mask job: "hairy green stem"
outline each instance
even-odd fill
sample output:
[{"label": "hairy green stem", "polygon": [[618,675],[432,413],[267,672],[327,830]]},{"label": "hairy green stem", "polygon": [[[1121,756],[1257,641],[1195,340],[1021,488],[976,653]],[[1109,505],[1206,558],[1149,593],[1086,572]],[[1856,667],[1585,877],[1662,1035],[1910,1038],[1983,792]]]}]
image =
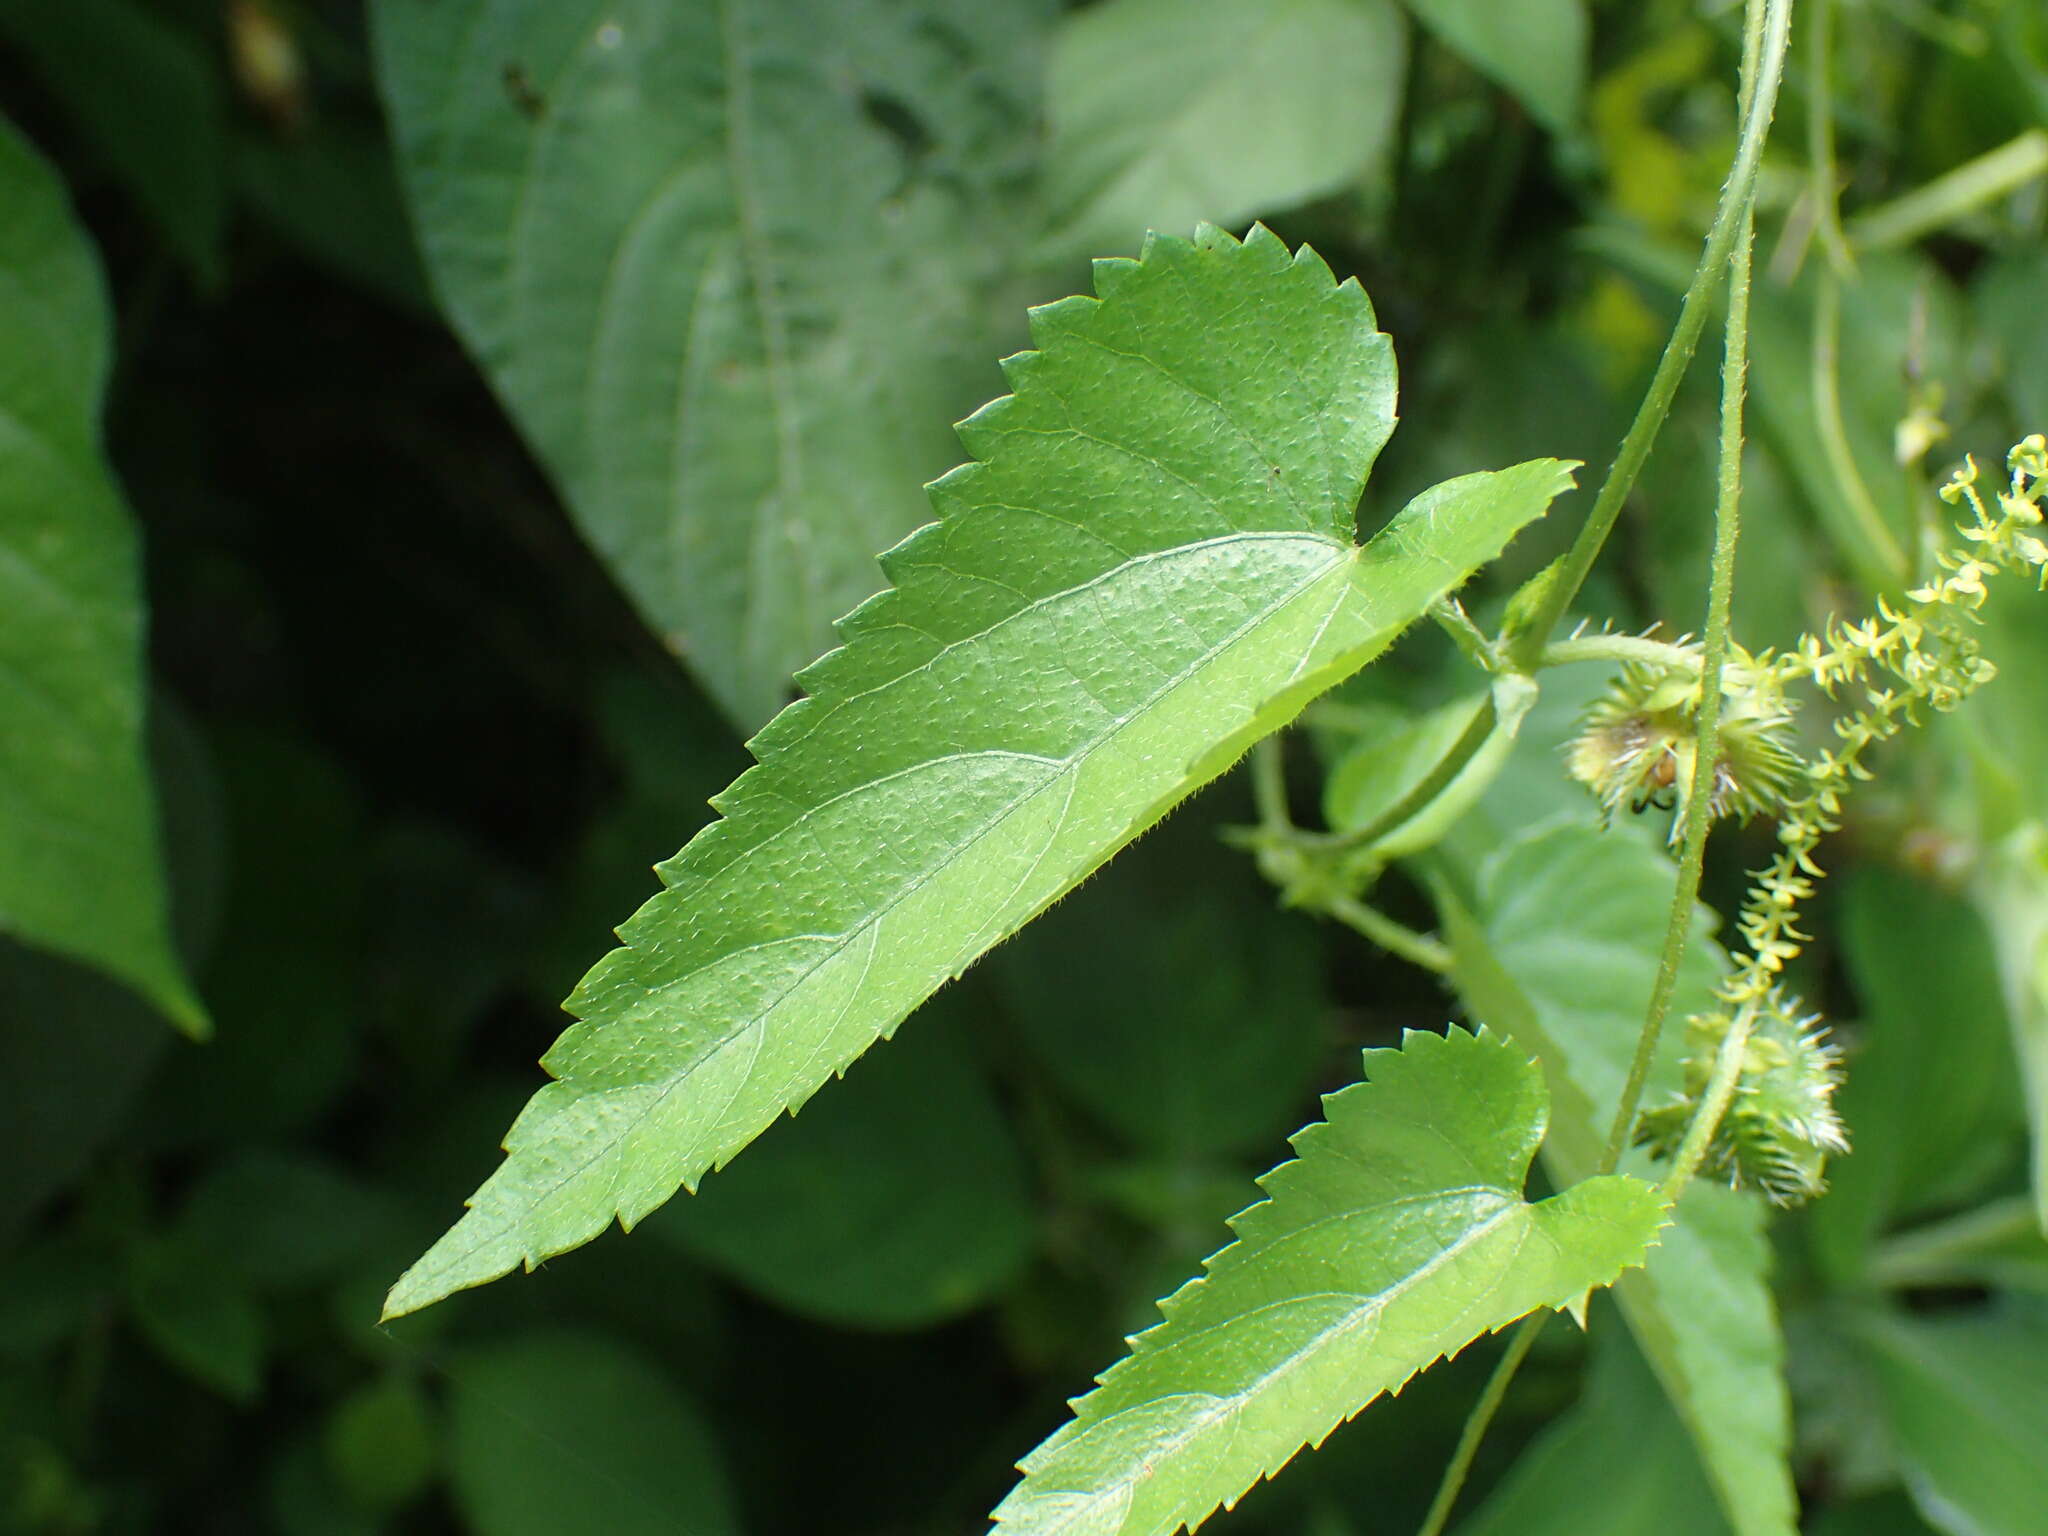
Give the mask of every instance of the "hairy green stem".
[{"label": "hairy green stem", "polygon": [[1528,626],[1516,639],[1511,656],[1525,670],[1533,666],[1592,568],[1665,421],[1713,303],[1715,293],[1752,200],[1763,145],[1768,133],[1782,77],[1792,9],[1791,0],[1765,0],[1763,17],[1746,27],[1745,54],[1750,54],[1750,37],[1757,37],[1755,70],[1745,73],[1743,127],[1735,161],[1723,188],[1698,266],[1686,290],[1674,328],[1647,391],[1584,524],[1542,596]]},{"label": "hairy green stem", "polygon": [[1539,664],[1544,668],[1589,661],[1629,663],[1638,662],[1681,672],[1697,672],[1701,666],[1701,654],[1689,647],[1648,637],[1622,634],[1596,634],[1576,637],[1546,645]]},{"label": "hairy green stem", "polygon": [[1252,749],[1250,767],[1254,804],[1263,831],[1284,832],[1292,828],[1287,802],[1280,737],[1276,734],[1258,741]]},{"label": "hairy green stem", "polygon": [[1440,974],[1448,973],[1452,965],[1452,956],[1448,947],[1434,937],[1419,933],[1352,897],[1336,896],[1321,904],[1321,909],[1392,954],[1422,968]]},{"label": "hairy green stem", "polygon": [[[1712,288],[1722,266],[1732,262],[1727,361],[1724,367],[1722,452],[1706,649],[1702,657],[1703,686],[1701,732],[1687,808],[1686,841],[1703,849],[1706,801],[1700,771],[1713,772],[1722,669],[1725,662],[1740,484],[1741,412],[1744,395],[1755,170],[1781,76],[1790,19],[1790,0],[1748,0],[1739,99],[1745,133],[1706,247],[1655,377],[1585,527],[1517,648],[1536,660],[1554,651],[1545,641],[1585,577],[1667,413],[1711,301]],[[1540,1314],[1523,1324],[1471,1412],[1419,1536],[1440,1536],[1477,1450],[1544,1319]],[[1657,1039],[1647,1019],[1615,1123],[1625,1143]],[[1683,859],[1673,910],[1681,956],[1699,879],[1699,849],[1694,847],[1689,884]],[[1612,1172],[1622,1149],[1611,1134],[1598,1171]],[[1709,1139],[1727,1105],[1724,1098],[1707,1131]],[[1661,1030],[1661,1015],[1653,1001],[1651,1016]],[[1687,1132],[1689,1143],[1709,1107]]]},{"label": "hairy green stem", "polygon": [[1466,1422],[1459,1441],[1418,1536],[1441,1536],[1465,1481],[1480,1444],[1505,1395],[1507,1388],[1552,1314],[1540,1310],[1524,1319],[1517,1327]]},{"label": "hairy green stem", "polygon": [[1492,739],[1500,718],[1494,698],[1490,694],[1470,723],[1431,771],[1397,802],[1360,829],[1317,839],[1303,839],[1315,845],[1335,851],[1369,847],[1419,814],[1435,802]]},{"label": "hairy green stem", "polygon": [[1747,366],[1747,343],[1754,237],[1753,214],[1747,214],[1732,254],[1725,326],[1715,536],[1701,661],[1701,695],[1691,779],[1685,800],[1677,878],[1651,999],[1598,1169],[1611,1173],[1626,1149],[1675,992],[1697,902],[1719,759],[1722,679],[1728,652],[1735,556],[1739,532]]}]

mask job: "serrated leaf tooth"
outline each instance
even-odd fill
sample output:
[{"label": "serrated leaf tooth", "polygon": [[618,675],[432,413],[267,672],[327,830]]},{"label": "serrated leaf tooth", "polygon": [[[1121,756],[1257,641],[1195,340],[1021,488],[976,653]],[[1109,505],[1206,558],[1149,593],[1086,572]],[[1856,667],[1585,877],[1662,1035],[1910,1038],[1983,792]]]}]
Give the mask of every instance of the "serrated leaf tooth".
[{"label": "serrated leaf tooth", "polygon": [[1011,362],[1018,391],[967,419],[961,437],[982,462],[937,481],[932,499],[942,515],[892,552],[892,586],[849,615],[842,644],[799,675],[809,691],[753,738],[757,762],[719,800],[724,815],[662,868],[665,887],[619,929],[625,944],[594,967],[570,1000],[580,1017],[546,1058],[551,1073],[467,1214],[393,1293],[400,1311],[589,1239],[621,1211],[643,1212],[716,1166],[899,1022],[943,981],[1048,905],[1331,681],[1362,664],[1543,509],[1512,471],[1499,499],[1428,506],[1427,548],[1408,513],[1362,553],[1348,542],[1350,512],[1392,420],[1392,350],[1358,300],[1334,301],[1325,276],[1284,259],[1281,246],[1149,244],[1150,269],[1117,269],[1114,301],[1066,300],[1034,314],[1041,352]]},{"label": "serrated leaf tooth", "polygon": [[1533,1150],[1527,1132],[1544,1100],[1540,1068],[1502,1041],[1456,1032],[1410,1034],[1403,1048],[1363,1053],[1370,1079],[1325,1099],[1328,1118],[1295,1138],[1299,1156],[1266,1176],[1268,1195],[1234,1241],[1162,1306],[1163,1322],[1129,1341],[1129,1353],[1074,1405],[1074,1419],[1021,1462],[1024,1479],[994,1514],[1011,1536],[1049,1536],[1083,1528],[1114,1536],[1164,1536],[1226,1507],[1383,1392],[1399,1391],[1415,1374],[1484,1333],[1612,1279],[1641,1256],[1662,1215],[1655,1190],[1638,1180],[1610,1175],[1530,1206],[1519,1193]]}]

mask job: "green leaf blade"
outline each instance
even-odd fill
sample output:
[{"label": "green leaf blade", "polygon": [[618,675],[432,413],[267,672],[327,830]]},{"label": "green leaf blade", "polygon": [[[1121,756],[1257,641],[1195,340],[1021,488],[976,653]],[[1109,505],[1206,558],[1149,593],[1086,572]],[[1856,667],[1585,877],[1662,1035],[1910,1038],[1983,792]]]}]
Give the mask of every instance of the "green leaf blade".
[{"label": "green leaf blade", "polygon": [[1334,190],[1381,164],[1394,140],[1408,52],[1405,22],[1392,0],[1233,0],[1207,7],[1197,25],[1174,0],[1112,0],[1068,15],[1055,33],[1047,68],[1047,201],[1052,217],[1046,247],[1058,253],[1129,249],[1147,228],[1186,228],[1200,218],[1228,226]]},{"label": "green leaf blade", "polygon": [[[1555,1178],[1568,1183],[1594,1168],[1634,1049],[1655,974],[1673,880],[1669,859],[1639,835],[1567,820],[1533,828],[1495,849],[1477,872],[1475,911],[1439,891],[1458,989],[1473,1012],[1542,1057],[1556,1118],[1543,1155]],[[1680,1203],[1674,1223],[1644,1269],[1624,1276],[1615,1293],[1629,1324],[1689,1433],[1711,1484],[1737,1536],[1792,1536],[1798,1506],[1790,1471],[1790,1407],[1783,1372],[1784,1348],[1768,1280],[1770,1252],[1757,1200],[1696,1183]],[[1702,913],[1674,997],[1673,1021],[1707,1006],[1722,958]],[[1675,1086],[1683,1027],[1668,1024],[1646,1096],[1653,1103]]]},{"label": "green leaf blade", "polygon": [[1160,1305],[1165,1321],[1132,1341],[1133,1351],[1075,1405],[1075,1418],[1022,1463],[1025,1478],[994,1514],[1006,1536],[1160,1536],[1196,1526],[1369,1404],[1439,1358],[1539,1307],[1565,1308],[1642,1260],[1666,1214],[1654,1187],[1624,1175],[1593,1179],[1533,1206],[1521,1191],[1548,1117],[1541,1070],[1501,1036],[1445,1035],[1410,1034],[1402,1049],[1366,1052],[1367,1081],[1325,1099],[1327,1119],[1295,1137],[1296,1157],[1262,1179],[1268,1198],[1233,1221],[1238,1240],[1208,1261],[1203,1274]]},{"label": "green leaf blade", "polygon": [[[404,183],[436,294],[596,548],[655,632],[697,675],[735,723],[750,731],[788,701],[788,676],[830,642],[832,621],[875,588],[874,556],[918,524],[917,486],[948,466],[955,448],[945,425],[986,392],[985,358],[1010,338],[991,329],[1000,253],[1013,247],[1020,146],[1032,142],[1042,0],[987,6],[944,0],[795,7],[755,0],[679,5],[503,0],[374,6],[374,40]],[[908,143],[873,108],[888,103],[924,137]]]},{"label": "green leaf blade", "polygon": [[659,871],[666,887],[619,931],[626,944],[597,965],[570,1001],[580,1018],[544,1062],[553,1075],[508,1136],[512,1157],[473,1199],[471,1213],[392,1292],[394,1314],[588,1240],[617,1216],[626,1226],[718,1165],[894,1027],[927,995],[1052,902],[1327,685],[1368,660],[1538,514],[1570,478],[1554,460],[1452,481],[1423,494],[1363,550],[1349,541],[1351,507],[1392,424],[1393,360],[1363,292],[1261,229],[1244,243],[1208,229],[1194,242],[1156,239],[1143,262],[1100,263],[1101,300],[1068,300],[1033,314],[1040,349],[1006,365],[1017,392],[966,423],[962,437],[981,458],[932,486],[940,517],[884,560],[896,584],[844,621],[845,644],[801,676],[809,691],[751,744],[760,762],[715,803],[725,815]]},{"label": "green leaf blade", "polygon": [[0,327],[0,777],[0,931],[107,971],[145,997],[188,1034],[204,1035],[206,1016],[183,973],[169,930],[154,803],[145,761],[144,612],[135,530],[101,454],[98,419],[108,366],[110,323],[99,270],[55,175],[5,123],[0,125]]}]

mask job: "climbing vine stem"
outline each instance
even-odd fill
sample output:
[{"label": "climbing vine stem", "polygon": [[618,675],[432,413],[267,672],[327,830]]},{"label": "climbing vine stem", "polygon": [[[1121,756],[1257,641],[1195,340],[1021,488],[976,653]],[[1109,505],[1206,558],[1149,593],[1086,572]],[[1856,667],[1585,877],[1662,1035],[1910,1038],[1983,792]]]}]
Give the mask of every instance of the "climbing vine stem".
[{"label": "climbing vine stem", "polygon": [[1684,803],[1677,878],[1651,999],[1597,1171],[1612,1172],[1626,1147],[1673,998],[1696,907],[1716,777],[1721,771],[1719,741],[1740,507],[1747,363],[1747,339],[1754,233],[1753,214],[1746,214],[1732,254],[1725,329],[1715,534],[1701,664],[1701,699],[1690,787]]},{"label": "climbing vine stem", "polygon": [[1695,273],[1682,299],[1679,315],[1643,400],[1574,543],[1544,587],[1531,619],[1513,643],[1512,659],[1524,668],[1536,664],[1547,640],[1572,603],[1606,541],[1671,408],[1751,204],[1763,146],[1768,134],[1783,73],[1792,9],[1791,0],[1765,0],[1760,20],[1752,3],[1745,31],[1745,54],[1754,54],[1755,68],[1744,78],[1741,138]]}]

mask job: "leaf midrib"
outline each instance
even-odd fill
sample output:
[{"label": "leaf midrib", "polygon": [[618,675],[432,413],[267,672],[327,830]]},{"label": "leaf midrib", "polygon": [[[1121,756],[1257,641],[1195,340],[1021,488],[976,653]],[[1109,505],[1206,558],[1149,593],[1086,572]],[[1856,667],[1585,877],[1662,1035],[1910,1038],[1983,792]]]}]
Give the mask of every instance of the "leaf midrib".
[{"label": "leaf midrib", "polygon": [[[1515,1192],[1494,1187],[1505,1201],[1500,1210],[1469,1230],[1421,1266],[1369,1298],[1341,1291],[1303,1292],[1232,1316],[1232,1326],[1274,1308],[1322,1296],[1350,1296],[1362,1302],[1335,1325],[1323,1330],[1235,1394],[1211,1398],[1219,1406],[1204,1413],[1172,1439],[1150,1441],[1137,1471],[1099,1490],[1058,1525],[1044,1528],[1050,1536],[1067,1527],[1082,1513],[1092,1514],[1110,1494],[1140,1486],[1187,1444],[1216,1425],[1243,1412],[1246,1405],[1308,1357],[1333,1346],[1367,1316],[1383,1312],[1409,1290],[1425,1280],[1517,1214],[1534,1208]],[[1078,1435],[1114,1422],[1118,1418],[1162,1399],[1154,1397],[1106,1417],[1075,1426]],[[1508,1257],[1510,1265],[1522,1245],[1520,1240]],[[1167,1396],[1187,1396],[1195,1394],[1174,1393]]]},{"label": "leaf midrib", "polygon": [[[842,935],[785,935],[830,939],[833,947],[796,975],[784,990],[746,1021],[704,1047],[695,1060],[682,1067],[658,1091],[645,1110],[564,1175],[526,1203],[525,1210],[536,1211],[578,1181],[613,1152],[673,1092],[745,1032],[759,1027],[761,1018],[801,988],[810,977],[994,832],[1004,823],[1097,754],[1120,733],[1155,708],[1165,698],[1320,581],[1327,579],[1345,560],[1357,560],[1359,546],[1341,546],[1312,533],[1234,533],[1221,540],[1207,540],[1154,553],[1141,559],[1157,559],[1240,539],[1283,539],[1325,543],[1335,558],[1265,606],[1178,675],[1165,681],[1139,708],[1113,722],[1110,727],[1061,760],[1060,770],[1007,806],[933,869],[923,872]],[[764,841],[750,845],[742,859],[799,827],[808,816],[846,797],[864,792],[887,779],[877,779],[855,786],[807,810]],[[509,1222],[496,1227],[454,1255],[437,1273],[446,1271],[518,1225]],[[1140,562],[1134,559],[1082,584],[1050,596],[1065,597],[1112,578]],[[968,644],[1035,610],[1035,604],[953,644]],[[671,985],[678,985],[724,955],[694,966]],[[1336,605],[1341,606],[1351,590],[1347,582],[1339,586]],[[927,766],[928,761],[899,770],[899,774]],[[912,671],[924,669],[937,659],[936,655]],[[646,1085],[629,1085],[629,1091]],[[618,1090],[599,1089],[600,1094]]]}]

